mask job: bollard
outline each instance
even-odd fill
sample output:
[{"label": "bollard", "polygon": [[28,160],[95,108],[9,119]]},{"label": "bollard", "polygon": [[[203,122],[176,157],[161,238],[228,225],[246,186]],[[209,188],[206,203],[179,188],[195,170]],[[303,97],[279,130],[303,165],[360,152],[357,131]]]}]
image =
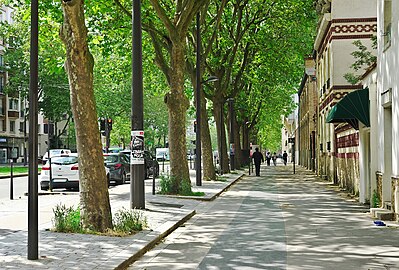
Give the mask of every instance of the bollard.
[{"label": "bollard", "polygon": [[48,159],[49,165],[49,191],[52,192],[53,190],[52,174],[52,170],[51,159],[50,154]]},{"label": "bollard", "polygon": [[162,166],[162,172],[164,172],[164,166],[165,156],[163,153]]},{"label": "bollard", "polygon": [[13,200],[13,196],[14,190],[13,192],[14,187],[13,182],[13,161],[14,160],[10,159],[10,200]]},{"label": "bollard", "polygon": [[152,194],[155,195],[155,177],[156,173],[155,162],[156,164],[155,160],[157,159],[154,159],[153,162],[153,170],[152,168],[153,179]]}]

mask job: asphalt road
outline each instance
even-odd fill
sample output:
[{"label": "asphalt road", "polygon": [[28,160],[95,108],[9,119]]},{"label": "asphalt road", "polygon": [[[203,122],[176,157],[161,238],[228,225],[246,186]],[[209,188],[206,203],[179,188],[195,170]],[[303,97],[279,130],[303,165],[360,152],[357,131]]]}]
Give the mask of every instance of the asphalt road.
[{"label": "asphalt road", "polygon": [[399,269],[399,235],[395,227],[376,227],[368,214],[368,207],[359,204],[330,183],[323,182],[304,170],[294,175],[290,167],[278,166],[262,167],[261,177],[245,177],[220,197],[212,202],[202,202],[197,210],[197,214],[182,227],[178,228],[161,243],[128,268],[131,269],[287,269],[304,270],[316,269]]}]

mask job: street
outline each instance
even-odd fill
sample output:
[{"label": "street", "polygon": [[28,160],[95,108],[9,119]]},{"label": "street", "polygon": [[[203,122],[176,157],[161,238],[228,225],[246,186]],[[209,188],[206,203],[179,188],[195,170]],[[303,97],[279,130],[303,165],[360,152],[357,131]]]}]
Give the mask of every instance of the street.
[{"label": "street", "polygon": [[[22,177],[14,177],[13,180],[13,191],[14,189],[13,195],[14,199],[16,199],[22,197],[28,190],[28,178],[29,177],[26,176]],[[3,178],[5,179],[0,179],[0,201],[2,200],[9,199],[10,197],[10,178]],[[40,189],[40,184],[39,186],[39,191]]]},{"label": "street", "polygon": [[197,214],[184,225],[175,231],[156,247],[133,264],[129,269],[304,269],[399,269],[399,237],[395,223],[390,227],[376,227],[369,215],[367,207],[359,204],[339,191],[337,187],[320,180],[310,173],[301,169],[293,176],[291,166],[263,167],[261,171],[261,177],[249,176],[245,177],[213,202],[203,202],[196,208]]}]

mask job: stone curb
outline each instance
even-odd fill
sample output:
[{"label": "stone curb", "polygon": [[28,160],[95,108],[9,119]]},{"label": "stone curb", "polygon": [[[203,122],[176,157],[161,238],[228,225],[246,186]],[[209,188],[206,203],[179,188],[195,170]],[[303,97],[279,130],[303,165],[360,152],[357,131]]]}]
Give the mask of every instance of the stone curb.
[{"label": "stone curb", "polygon": [[212,201],[216,199],[218,197],[224,192],[228,189],[239,180],[244,176],[247,174],[241,174],[241,175],[232,181],[225,187],[222,190],[210,197],[206,197],[188,196],[184,196],[166,195],[162,195],[164,196],[172,198],[183,199],[187,199],[201,201]]},{"label": "stone curb", "polygon": [[[15,174],[14,173],[13,178],[18,177],[22,177],[29,176],[29,174]],[[6,179],[11,177],[11,175],[0,175],[0,179]]]},{"label": "stone curb", "polygon": [[187,221],[196,214],[196,210],[193,210],[184,217],[175,223],[175,224],[159,234],[152,240],[150,241],[143,247],[138,251],[123,262],[116,267],[115,270],[122,270],[126,269],[130,265],[145,254],[147,252],[157,245],[159,242],[175,230]]}]

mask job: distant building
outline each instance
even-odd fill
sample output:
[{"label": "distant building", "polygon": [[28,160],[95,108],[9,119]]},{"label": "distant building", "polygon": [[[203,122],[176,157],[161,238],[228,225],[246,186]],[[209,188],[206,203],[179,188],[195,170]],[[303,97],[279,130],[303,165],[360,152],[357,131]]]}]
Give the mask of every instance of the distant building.
[{"label": "distant building", "polygon": [[312,171],[316,171],[317,161],[317,140],[318,96],[314,56],[305,57],[305,72],[298,92],[299,102],[298,104],[299,108],[298,115],[299,113],[298,124],[298,139],[299,143],[298,148],[298,163]]},{"label": "distant building", "polygon": [[[9,95],[4,92],[4,88],[7,82],[8,74],[5,72],[0,71],[0,163],[8,163],[11,158],[16,162],[26,162],[25,157],[28,156],[27,150],[28,146],[27,144],[29,133],[28,129],[29,125],[27,114],[29,105],[27,100],[22,98],[18,95]],[[38,150],[39,156],[43,156],[47,149],[48,131],[49,129],[47,120],[43,118],[43,115],[39,114],[38,121]],[[0,6],[0,21],[2,22],[6,21],[12,24],[12,9],[6,6]],[[8,45],[6,41],[0,38],[0,66],[4,66],[4,62],[3,55]],[[57,134],[60,134],[64,121],[62,123],[58,123]],[[67,138],[67,133],[66,131],[63,136],[65,142]],[[61,148],[66,148],[68,144],[64,143]],[[50,130],[54,130],[52,127]]]}]

